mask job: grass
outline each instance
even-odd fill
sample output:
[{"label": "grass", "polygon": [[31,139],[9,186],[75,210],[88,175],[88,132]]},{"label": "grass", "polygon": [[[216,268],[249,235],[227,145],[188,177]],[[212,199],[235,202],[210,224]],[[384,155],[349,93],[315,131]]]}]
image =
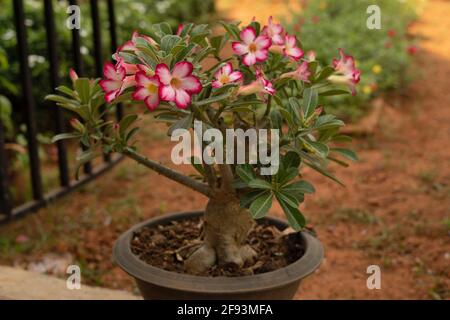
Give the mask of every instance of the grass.
[{"label": "grass", "polygon": [[342,208],[334,213],[332,217],[334,221],[345,222],[368,225],[377,223],[380,221],[377,217],[363,209],[355,208]]}]

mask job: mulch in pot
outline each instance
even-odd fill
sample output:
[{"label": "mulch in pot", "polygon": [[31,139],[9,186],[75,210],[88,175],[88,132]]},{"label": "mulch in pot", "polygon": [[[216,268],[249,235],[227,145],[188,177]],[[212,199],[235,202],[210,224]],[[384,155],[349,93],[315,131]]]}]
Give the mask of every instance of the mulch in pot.
[{"label": "mulch in pot", "polygon": [[[187,273],[184,267],[184,261],[198,246],[203,224],[201,218],[194,218],[181,221],[174,221],[169,224],[142,228],[134,234],[131,244],[131,251],[142,260],[150,265],[169,271],[181,273]],[[247,242],[257,253],[257,260],[240,267],[234,264],[216,265],[199,276],[240,276],[264,273],[282,268],[294,262],[303,256],[305,249],[298,233],[284,233],[268,223],[256,224],[249,234]]]}]

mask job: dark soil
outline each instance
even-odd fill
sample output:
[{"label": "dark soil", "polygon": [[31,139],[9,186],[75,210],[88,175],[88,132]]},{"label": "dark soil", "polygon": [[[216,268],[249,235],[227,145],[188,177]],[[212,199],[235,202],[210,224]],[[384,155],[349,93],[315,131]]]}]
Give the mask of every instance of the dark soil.
[{"label": "dark soil", "polygon": [[[187,273],[184,267],[184,261],[200,244],[203,220],[196,218],[154,227],[146,227],[136,232],[131,243],[132,252],[142,260],[151,265],[169,271],[181,273]],[[250,233],[247,242],[258,254],[257,260],[252,263],[240,267],[234,264],[216,265],[200,276],[240,276],[264,273],[276,270],[286,266],[302,257],[304,253],[304,248],[300,233],[294,233],[284,234],[275,227],[265,222],[255,226]]]}]

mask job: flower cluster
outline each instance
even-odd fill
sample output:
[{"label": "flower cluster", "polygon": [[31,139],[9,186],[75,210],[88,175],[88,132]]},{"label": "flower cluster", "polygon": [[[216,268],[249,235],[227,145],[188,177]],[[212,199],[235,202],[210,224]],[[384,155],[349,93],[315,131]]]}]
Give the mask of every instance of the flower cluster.
[{"label": "flower cluster", "polygon": [[[262,101],[266,101],[264,95],[272,95],[276,93],[274,82],[285,78],[310,84],[312,73],[310,69],[310,64],[315,61],[315,52],[309,51],[306,55],[300,47],[296,37],[287,33],[281,24],[277,23],[270,17],[266,25],[260,28],[255,21],[241,30],[236,29],[234,40],[231,44],[233,52],[238,58],[238,67],[234,67],[231,62],[219,63],[213,74],[202,74],[200,65],[193,65],[194,55],[199,51],[193,50],[193,56],[169,63],[158,61],[152,64],[143,56],[148,51],[157,52],[163,48],[162,39],[155,40],[151,37],[134,32],[130,40],[124,43],[113,56],[116,61],[115,65],[108,62],[104,64],[104,79],[100,81],[100,85],[105,93],[105,101],[111,103],[126,91],[132,91],[131,97],[137,101],[143,101],[149,110],[155,110],[162,102],[173,103],[178,109],[187,109],[192,102],[192,96],[201,93],[204,88],[210,86],[214,91],[230,84],[238,85],[236,92],[237,96],[245,96],[256,94]],[[345,55],[344,51],[340,49],[340,60],[334,59],[332,65],[336,72],[328,77],[329,83],[347,84],[354,95],[356,85],[360,79],[360,71],[356,69],[353,57]],[[275,75],[269,71],[268,78],[265,73],[269,59],[271,55],[280,55],[284,60],[283,72]],[[172,38],[188,45],[191,40],[190,35],[183,37],[186,32],[185,26],[181,24]],[[132,61],[123,58],[131,54],[136,58]],[[252,72],[250,79],[244,79],[244,74],[248,77],[248,71]],[[248,70],[245,74],[243,69]]]}]

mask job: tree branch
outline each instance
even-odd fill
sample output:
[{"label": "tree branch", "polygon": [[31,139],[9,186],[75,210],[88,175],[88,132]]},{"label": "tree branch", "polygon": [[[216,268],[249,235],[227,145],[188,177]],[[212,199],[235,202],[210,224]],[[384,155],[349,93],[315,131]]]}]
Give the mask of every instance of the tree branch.
[{"label": "tree branch", "polygon": [[144,156],[139,154],[130,148],[126,148],[122,153],[126,156],[145,166],[166,177],[198,192],[203,194],[208,197],[212,196],[211,195],[211,189],[205,184],[189,177],[181,173],[166,167],[154,161],[149,159]]}]

